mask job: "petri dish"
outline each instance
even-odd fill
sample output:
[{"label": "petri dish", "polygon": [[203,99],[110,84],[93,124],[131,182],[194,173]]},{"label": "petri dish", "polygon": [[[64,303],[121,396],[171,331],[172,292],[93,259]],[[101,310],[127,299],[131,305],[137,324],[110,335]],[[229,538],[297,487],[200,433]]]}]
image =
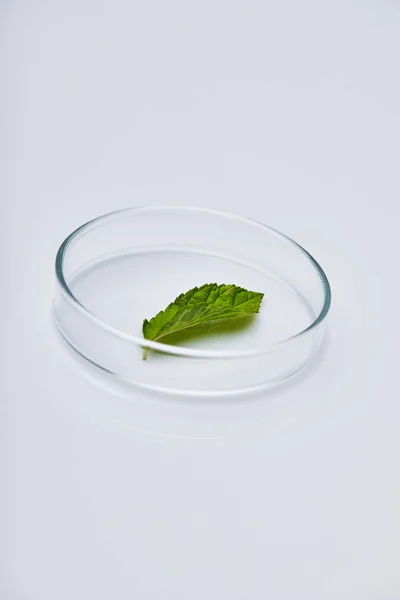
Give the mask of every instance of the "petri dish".
[{"label": "petri dish", "polygon": [[[55,263],[56,279],[54,310],[56,323],[65,340],[83,357],[112,376],[148,390],[200,396],[248,393],[277,384],[306,366],[321,344],[331,301],[330,285],[324,271],[308,252],[287,236],[263,224],[242,217],[194,207],[140,207],[125,209],[101,216],[81,226],[67,237],[58,250]],[[150,318],[163,309],[180,294],[196,286],[211,282],[232,283],[265,294],[259,314],[253,318],[214,328],[206,335],[182,335],[171,344],[144,341],[141,330],[143,318]],[[149,349],[147,360],[143,360],[143,345]]]}]

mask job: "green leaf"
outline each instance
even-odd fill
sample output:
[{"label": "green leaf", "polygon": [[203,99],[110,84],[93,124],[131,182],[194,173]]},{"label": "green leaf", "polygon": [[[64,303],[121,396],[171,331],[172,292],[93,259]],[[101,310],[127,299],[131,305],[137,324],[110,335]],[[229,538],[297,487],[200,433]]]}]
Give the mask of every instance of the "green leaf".
[{"label": "green leaf", "polygon": [[229,319],[237,319],[258,313],[264,294],[247,290],[241,287],[232,284],[230,285],[210,283],[192,289],[185,293],[180,295],[162,311],[149,320],[144,319],[142,329],[145,340],[159,341],[168,335],[194,327],[201,324],[210,324]]}]

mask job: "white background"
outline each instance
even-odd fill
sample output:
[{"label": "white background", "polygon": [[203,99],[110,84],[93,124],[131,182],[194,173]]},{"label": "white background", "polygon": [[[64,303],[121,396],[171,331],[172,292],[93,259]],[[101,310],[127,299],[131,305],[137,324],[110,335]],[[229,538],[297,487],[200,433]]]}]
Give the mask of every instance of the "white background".
[{"label": "white background", "polygon": [[[395,1],[177,1],[3,0],[0,4],[0,95],[1,401],[1,543],[0,597],[5,600],[143,600],[298,599],[391,600],[400,599],[399,353],[398,349],[400,140],[400,4]],[[301,378],[257,400],[218,403],[169,400],[117,392],[73,360],[53,332],[50,312],[54,255],[67,233],[92,217],[117,208],[148,204],[199,205],[249,216],[283,230],[305,246],[324,266],[333,287],[333,302],[328,339],[317,361]]]}]

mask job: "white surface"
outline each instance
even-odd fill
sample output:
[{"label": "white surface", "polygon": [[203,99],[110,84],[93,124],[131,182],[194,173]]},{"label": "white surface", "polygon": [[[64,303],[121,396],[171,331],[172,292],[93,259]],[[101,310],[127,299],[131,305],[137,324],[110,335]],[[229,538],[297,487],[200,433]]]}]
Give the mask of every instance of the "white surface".
[{"label": "white surface", "polygon": [[[300,599],[391,600],[400,598],[400,529],[398,337],[398,228],[400,108],[400,8],[397,2],[227,2],[53,2],[3,1],[0,16],[1,70],[1,187],[2,359],[0,365],[2,465],[0,597],[6,600],[157,599]],[[333,286],[333,304],[328,342],[317,363],[300,380],[256,401],[197,403],[138,396],[129,398],[85,377],[56,337],[50,319],[53,259],[59,243],[74,227],[99,214],[122,206],[159,203],[200,205],[247,215],[282,229],[309,249],[323,265]]]}]

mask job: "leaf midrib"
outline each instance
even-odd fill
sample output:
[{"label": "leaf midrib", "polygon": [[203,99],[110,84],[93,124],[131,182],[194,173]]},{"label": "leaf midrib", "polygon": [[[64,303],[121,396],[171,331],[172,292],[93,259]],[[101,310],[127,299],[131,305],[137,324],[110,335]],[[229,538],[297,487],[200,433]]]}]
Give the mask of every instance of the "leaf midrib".
[{"label": "leaf midrib", "polygon": [[233,319],[239,319],[248,317],[253,315],[245,314],[237,314],[239,315],[234,315],[227,317],[223,317],[215,319],[210,319],[206,321],[198,321],[190,325],[186,325],[175,329],[171,329],[169,332],[147,341],[153,341],[158,342],[164,338],[181,331],[185,331],[193,328],[199,325],[199,324],[216,323],[220,321],[225,321]]}]

